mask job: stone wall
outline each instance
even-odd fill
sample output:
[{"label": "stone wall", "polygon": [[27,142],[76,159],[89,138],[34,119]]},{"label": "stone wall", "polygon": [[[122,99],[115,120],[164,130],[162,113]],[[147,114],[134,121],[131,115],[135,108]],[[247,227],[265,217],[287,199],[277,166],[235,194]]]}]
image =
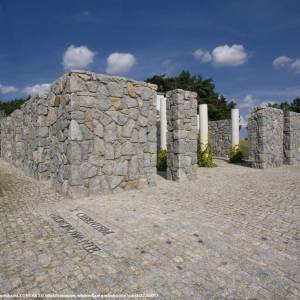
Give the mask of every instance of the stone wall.
[{"label": "stone wall", "polygon": [[294,165],[299,165],[300,163],[300,113],[292,112],[284,112],[284,141],[283,139],[284,147],[284,162],[285,164]]},{"label": "stone wall", "polygon": [[52,186],[58,191],[70,196],[74,196],[107,193],[114,191],[139,187],[154,183],[154,175],[156,171],[156,86],[147,83],[130,80],[118,77],[111,77],[88,72],[71,72],[64,75],[53,84],[49,94],[43,97],[35,97],[31,99],[9,117],[1,121],[1,156],[24,170],[27,174],[41,178],[50,178]]},{"label": "stone wall", "polygon": [[171,180],[190,179],[194,177],[195,173],[195,169],[197,166],[197,158],[196,154],[197,148],[197,94],[193,92],[185,91],[178,89],[167,92],[167,127],[168,131],[167,136],[167,178]]},{"label": "stone wall", "polygon": [[50,145],[49,134],[46,117],[47,113],[47,97],[33,97],[22,106],[21,109],[15,110],[10,116],[2,119],[0,124],[1,130],[1,157],[10,162],[19,168],[23,169],[26,174],[36,177],[39,179],[49,179],[50,175],[49,162],[49,149]]},{"label": "stone wall", "polygon": [[250,145],[249,154],[249,158],[252,162],[253,167],[259,168],[263,168],[282,166],[284,157],[283,152],[283,140],[284,118],[283,110],[267,107],[265,108],[254,108],[248,120],[248,134]]},{"label": "stone wall", "polygon": [[226,119],[228,120],[210,121],[208,122],[209,136],[209,141],[211,145],[212,153],[213,156],[222,157],[227,157],[232,145],[232,136],[231,119]]}]

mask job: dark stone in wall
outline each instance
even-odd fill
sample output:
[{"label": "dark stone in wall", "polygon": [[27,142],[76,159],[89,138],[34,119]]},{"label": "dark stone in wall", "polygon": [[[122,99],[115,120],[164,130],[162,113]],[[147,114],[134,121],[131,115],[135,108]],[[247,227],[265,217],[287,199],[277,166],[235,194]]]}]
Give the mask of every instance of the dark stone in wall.
[{"label": "dark stone in wall", "polygon": [[231,133],[232,135],[231,128],[231,119],[226,119],[228,120],[210,121],[208,123],[209,137],[209,141],[211,145],[212,150],[212,154],[213,156],[222,157],[228,157],[228,154],[231,148],[232,138]]},{"label": "dark stone in wall", "polygon": [[283,112],[282,110],[268,107],[266,108],[255,108],[252,112],[250,117],[248,120],[248,130],[250,146],[249,158],[252,162],[253,167],[260,168],[264,168],[281,166],[282,164],[295,165],[300,165],[300,114],[295,112]]},{"label": "dark stone in wall", "polygon": [[283,141],[284,145],[284,163],[290,165],[299,165],[300,163],[300,113],[286,111],[285,113],[284,111],[284,137]]},{"label": "dark stone in wall", "polygon": [[195,171],[197,167],[197,157],[196,153],[197,149],[197,94],[193,92],[177,89],[168,92],[166,96],[167,98],[167,175],[167,179],[174,180],[191,179],[195,177]]},{"label": "dark stone in wall", "polygon": [[249,154],[249,158],[252,162],[252,166],[256,168],[261,168],[263,169],[271,167],[277,167],[282,165],[284,160],[283,147],[284,114],[282,110],[268,107],[264,108],[255,108],[252,112],[248,120],[248,132],[250,145]]}]

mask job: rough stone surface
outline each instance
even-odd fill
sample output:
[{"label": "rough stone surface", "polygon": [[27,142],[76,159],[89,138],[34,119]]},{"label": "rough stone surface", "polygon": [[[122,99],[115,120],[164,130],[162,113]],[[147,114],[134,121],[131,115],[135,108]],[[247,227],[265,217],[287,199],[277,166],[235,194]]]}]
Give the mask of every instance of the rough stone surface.
[{"label": "rough stone surface", "polygon": [[[128,191],[97,197],[65,199],[42,182],[26,176],[6,162],[0,161],[0,294],[60,294],[64,300],[71,294],[133,294],[150,293],[157,294],[156,298],[146,299],[234,299],[238,300],[253,299],[280,299],[295,300],[300,298],[299,239],[300,224],[299,199],[300,166],[260,170],[230,164],[216,160],[219,167],[214,169],[198,168],[196,181],[174,182],[157,177],[157,186],[142,190]],[[61,216],[88,239],[98,246],[101,250],[89,254],[70,234],[50,217],[51,213]],[[104,235],[93,226],[78,218],[77,213],[83,213],[115,233]],[[100,176],[93,177],[95,189],[104,184]]]},{"label": "rough stone surface", "polygon": [[284,147],[284,163],[291,165],[299,165],[300,163],[300,113],[292,112],[284,112]]},{"label": "rough stone surface", "polygon": [[48,179],[50,176],[50,159],[49,155],[50,151],[50,144],[49,135],[48,118],[52,121],[55,117],[51,111],[47,118],[47,96],[37,97],[30,98],[20,109],[14,111],[11,115],[6,118],[1,119],[0,125],[1,137],[1,156],[6,160],[18,167],[24,170],[26,174],[42,179]]},{"label": "rough stone surface", "polygon": [[170,91],[166,94],[167,99],[167,130],[168,128],[167,137],[167,178],[173,180],[189,179],[193,177],[197,163],[197,158],[196,154],[197,148],[197,94],[193,92],[185,91],[179,89]]},{"label": "rough stone surface", "polygon": [[232,120],[228,119],[226,120],[210,121],[208,122],[209,136],[209,141],[211,145],[212,154],[213,156],[222,157],[228,157],[228,155],[232,145],[232,134],[231,121]]},{"label": "rough stone surface", "polygon": [[300,164],[300,114],[295,112],[283,112],[281,109],[269,108],[255,108],[252,112],[250,117],[248,120],[248,132],[250,145],[249,158],[252,162],[253,167],[262,168],[275,167],[283,164],[296,165]]},{"label": "rough stone surface", "polygon": [[277,167],[282,165],[284,160],[283,147],[284,114],[282,110],[269,107],[264,108],[254,108],[248,120],[248,135],[250,144],[249,157],[253,167],[260,168]]},{"label": "rough stone surface", "polygon": [[[128,189],[154,183],[153,177],[156,172],[156,86],[148,83],[131,80],[119,77],[113,77],[78,71],[65,74],[54,83],[48,95],[41,97],[33,97],[7,118],[1,120],[1,157],[22,169],[28,174],[39,178],[50,179],[53,187],[58,191],[71,196],[89,195],[95,193],[106,193],[115,190]],[[100,180],[101,184],[96,189],[94,184]],[[107,169],[112,160],[114,167]]]}]

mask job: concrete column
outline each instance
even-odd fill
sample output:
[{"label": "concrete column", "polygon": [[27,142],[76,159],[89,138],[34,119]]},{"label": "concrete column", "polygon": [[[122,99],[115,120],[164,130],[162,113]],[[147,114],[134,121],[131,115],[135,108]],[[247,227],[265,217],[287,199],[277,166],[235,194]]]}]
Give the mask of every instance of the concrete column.
[{"label": "concrete column", "polygon": [[161,149],[167,149],[167,124],[166,105],[166,99],[167,98],[164,97],[160,98],[160,131],[161,129],[160,136],[160,141]]},{"label": "concrete column", "polygon": [[198,113],[197,115],[197,135],[199,133],[200,127],[200,117]]},{"label": "concrete column", "polygon": [[232,139],[232,148],[233,148],[239,145],[239,109],[232,109],[231,111],[231,115]]},{"label": "concrete column", "polygon": [[167,137],[167,179],[174,180],[191,179],[196,176],[195,171],[197,167],[197,157],[196,153],[197,151],[197,94],[193,92],[185,91],[178,89],[167,92],[167,124],[168,128]]},{"label": "concrete column", "polygon": [[206,148],[208,143],[208,115],[207,104],[200,104],[199,107],[200,126],[200,137],[201,149],[203,152]]}]

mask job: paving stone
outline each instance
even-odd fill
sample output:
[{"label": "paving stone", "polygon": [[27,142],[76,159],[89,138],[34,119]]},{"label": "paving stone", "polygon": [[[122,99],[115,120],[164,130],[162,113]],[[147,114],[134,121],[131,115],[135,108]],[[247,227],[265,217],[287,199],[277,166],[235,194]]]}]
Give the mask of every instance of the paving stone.
[{"label": "paving stone", "polygon": [[[157,187],[86,198],[67,199],[51,190],[47,184],[28,177],[10,165],[0,160],[0,293],[58,293],[62,294],[85,293],[156,293],[159,299],[298,299],[300,294],[299,249],[299,221],[300,167],[281,167],[276,169],[258,170],[217,161],[218,169],[197,169],[197,179],[189,182],[171,182],[157,176]],[[91,253],[85,250],[79,239],[72,237],[75,229],[87,240],[92,242],[101,249]],[[103,186],[100,176],[93,188]],[[103,235],[103,226],[114,232]],[[59,222],[55,222],[51,215],[60,216]],[[121,160],[118,172],[123,173],[123,165]],[[80,219],[77,214],[85,214],[87,218]],[[116,180],[113,184],[119,184],[120,176]],[[83,171],[88,174],[89,168]]]}]

